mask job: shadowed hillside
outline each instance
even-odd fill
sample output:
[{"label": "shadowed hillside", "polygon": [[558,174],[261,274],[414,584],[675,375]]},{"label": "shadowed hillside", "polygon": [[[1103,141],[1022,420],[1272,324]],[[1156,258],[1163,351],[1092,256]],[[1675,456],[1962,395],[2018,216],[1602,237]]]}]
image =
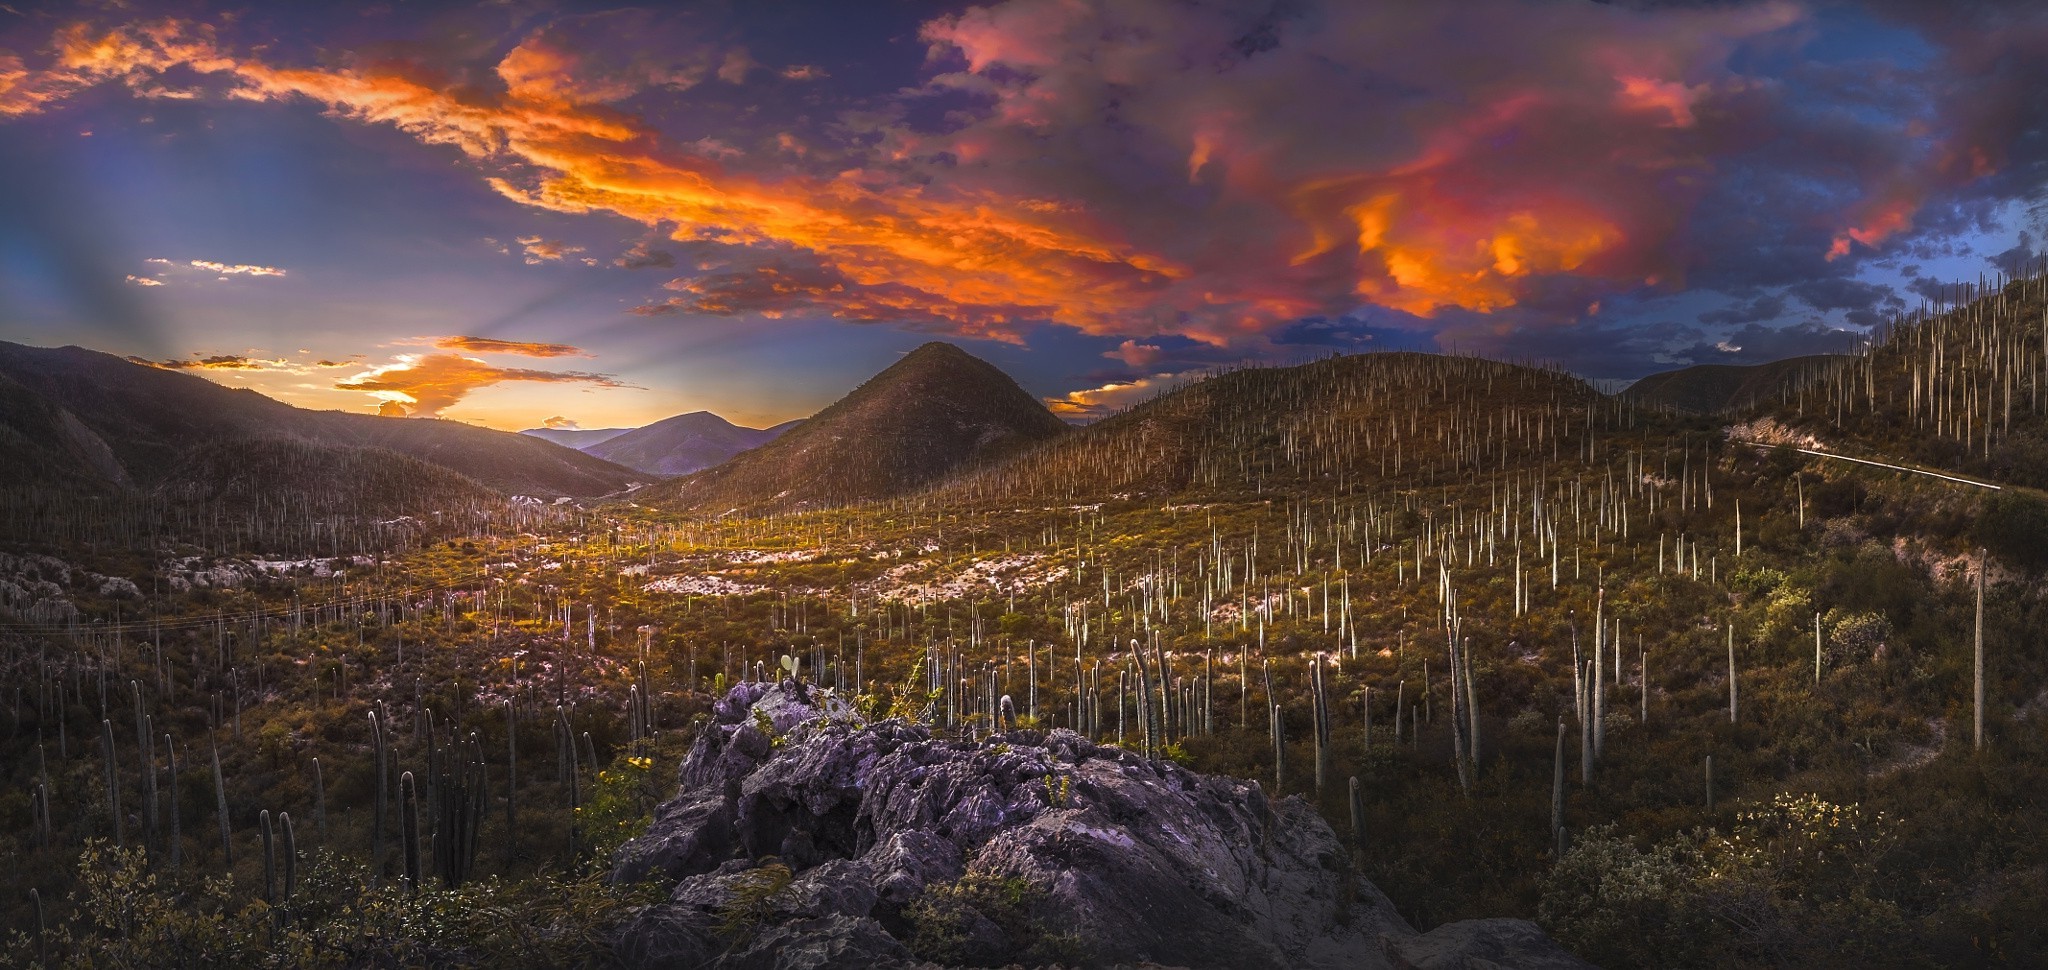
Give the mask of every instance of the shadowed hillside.
[{"label": "shadowed hillside", "polygon": [[1847,358],[1843,355],[1821,355],[1795,357],[1759,365],[1698,365],[1644,377],[1623,390],[1620,396],[1641,406],[1665,408],[1682,413],[1715,414],[1779,402],[1788,393],[1821,377],[1830,365]]},{"label": "shadowed hillside", "polygon": [[993,466],[964,474],[935,490],[931,499],[1006,501],[1014,497],[1090,499],[1130,494],[1257,494],[1314,484],[1343,491],[1387,479],[1434,481],[1451,474],[1467,474],[1569,454],[1566,436],[1584,430],[1590,412],[1613,405],[1581,380],[1560,373],[1476,358],[1402,352],[1343,356],[1294,367],[1245,369],[1217,375],[1171,392]]},{"label": "shadowed hillside", "polygon": [[145,486],[158,482],[186,451],[199,446],[248,439],[289,438],[316,445],[388,449],[455,472],[506,494],[597,496],[626,487],[636,476],[631,470],[534,437],[439,420],[397,419],[295,408],[249,390],[227,388],[193,376],[150,367],[75,346],[48,350],[0,342],[0,374],[13,382],[0,390],[1,424],[35,440],[51,462],[35,475],[41,482],[90,481],[116,486],[129,482]]}]

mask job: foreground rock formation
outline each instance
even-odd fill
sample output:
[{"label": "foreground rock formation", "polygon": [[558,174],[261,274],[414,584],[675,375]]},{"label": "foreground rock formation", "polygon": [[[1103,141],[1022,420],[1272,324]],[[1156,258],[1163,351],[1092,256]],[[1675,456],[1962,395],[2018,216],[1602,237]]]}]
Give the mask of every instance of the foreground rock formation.
[{"label": "foreground rock formation", "polygon": [[1419,935],[1372,884],[1350,869],[1346,850],[1330,827],[1297,797],[1270,802],[1255,784],[1195,773],[1090,741],[1069,731],[1022,731],[978,741],[938,739],[926,728],[897,721],[865,722],[823,693],[798,683],[739,685],[721,701],[682,766],[678,796],[660,806],[650,830],[620,849],[613,877],[624,882],[656,876],[676,881],[668,902],[646,908],[622,930],[619,952],[634,967],[852,967],[1159,964],[1192,967],[1584,967],[1528,923],[1515,920],[1466,921]]}]

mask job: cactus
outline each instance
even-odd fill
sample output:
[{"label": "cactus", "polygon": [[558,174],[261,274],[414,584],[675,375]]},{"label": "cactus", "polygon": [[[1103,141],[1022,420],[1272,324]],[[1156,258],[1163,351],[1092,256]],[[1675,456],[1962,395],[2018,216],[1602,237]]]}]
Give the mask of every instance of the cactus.
[{"label": "cactus", "polygon": [[170,783],[169,833],[170,841],[170,866],[175,871],[182,865],[182,845],[178,778],[179,772],[178,763],[174,741],[170,734],[164,734]]},{"label": "cactus", "polygon": [[1710,812],[1713,810],[1714,798],[1713,755],[1707,754],[1704,761],[1705,799],[1706,810]]},{"label": "cactus", "polygon": [[212,774],[217,798],[217,818],[222,847],[224,867],[232,868],[231,835],[229,821],[229,812],[217,744],[210,741],[212,760]]},{"label": "cactus", "polygon": [[1275,793],[1276,797],[1284,793],[1284,730],[1281,706],[1276,703],[1271,706],[1271,735],[1274,751]]},{"label": "cactus", "polygon": [[36,916],[36,934],[37,958],[39,967],[52,967],[49,957],[46,936],[46,924],[44,906],[39,890],[33,887],[29,890]]},{"label": "cactus", "polygon": [[326,818],[326,804],[323,773],[318,757],[312,759],[316,800],[315,804],[316,818],[316,832],[323,847],[327,841]]},{"label": "cactus", "polygon": [[275,841],[271,813],[266,809],[259,812],[259,821],[262,845],[263,890],[266,909],[273,914],[272,927],[274,945],[276,928],[275,914],[278,904],[276,892],[275,859]]},{"label": "cactus", "polygon": [[1989,566],[1985,551],[1981,546],[1978,552],[1979,562],[1976,579],[1976,599],[1974,645],[1973,708],[1973,749],[1980,752],[1984,745],[1985,667],[1984,634],[1984,609],[1985,575]]},{"label": "cactus", "polygon": [[472,736],[470,741],[451,750],[442,768],[444,774],[434,787],[436,819],[434,849],[436,867],[446,887],[460,887],[473,870],[478,835],[487,807],[487,778],[480,743]]},{"label": "cactus", "polygon": [[1155,737],[1147,661],[1137,639],[1132,639],[1131,645],[1139,679],[1137,695],[1138,714],[1142,736],[1142,753],[1147,757],[1151,757],[1154,751]]},{"label": "cactus", "polygon": [[1734,642],[1734,626],[1732,617],[1728,627],[1727,649],[1728,657],[1729,718],[1732,725],[1738,720],[1738,701],[1737,672]]},{"label": "cactus", "polygon": [[417,798],[413,774],[409,770],[400,776],[401,820],[401,833],[404,868],[405,889],[408,895],[416,895],[420,887],[420,867],[417,810]]},{"label": "cactus", "polygon": [[152,848],[160,846],[160,804],[154,743],[153,716],[146,715],[144,719],[147,732],[143,749],[140,754],[143,759],[146,837],[146,845]]},{"label": "cactus", "polygon": [[1481,724],[1471,659],[1470,637],[1464,639],[1464,646],[1461,652],[1461,660],[1464,670],[1465,705],[1469,724],[1469,735],[1467,745],[1469,758],[1476,776],[1481,756],[1480,739]]},{"label": "cactus", "polygon": [[118,777],[111,720],[103,718],[102,742],[104,762],[104,782],[113,833],[117,848],[123,847],[123,827],[118,788]]},{"label": "cactus", "polygon": [[283,835],[284,851],[284,866],[282,891],[279,904],[280,924],[288,917],[291,899],[295,893],[297,872],[296,865],[297,853],[294,827],[289,812],[279,812],[279,819]]},{"label": "cactus", "polygon": [[1563,821],[1565,770],[1565,747],[1566,729],[1564,718],[1560,716],[1557,723],[1552,792],[1552,833],[1558,859],[1564,855]]},{"label": "cactus", "polygon": [[512,702],[506,701],[504,705],[507,735],[508,773],[505,798],[506,808],[506,835],[509,851],[516,851],[516,839],[518,830],[516,822],[517,760],[516,710]]},{"label": "cactus", "polygon": [[1596,761],[1604,757],[1604,746],[1606,703],[1602,661],[1604,634],[1604,587],[1596,593],[1596,614],[1592,655],[1593,660],[1591,693],[1589,697],[1590,715],[1592,720],[1593,756]]},{"label": "cactus", "polygon": [[372,826],[373,833],[371,863],[373,872],[381,871],[387,810],[387,751],[383,729],[377,711],[369,711],[376,776],[376,790]]},{"label": "cactus", "polygon": [[1366,846],[1365,812],[1364,798],[1360,779],[1354,775],[1349,778],[1348,789],[1351,830],[1355,851],[1362,854]]}]

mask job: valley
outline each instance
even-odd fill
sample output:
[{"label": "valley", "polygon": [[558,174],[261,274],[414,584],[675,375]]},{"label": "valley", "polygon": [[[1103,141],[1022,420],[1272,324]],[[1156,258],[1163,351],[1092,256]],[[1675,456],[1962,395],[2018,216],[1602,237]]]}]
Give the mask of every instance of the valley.
[{"label": "valley", "polygon": [[[863,723],[894,720],[967,745],[1040,744],[1049,732],[1244,784],[1321,816],[1356,869],[1415,930],[1489,917],[1522,917],[1594,964],[2029,963],[2048,843],[2033,797],[2044,788],[2042,558],[2048,522],[2029,456],[2048,436],[2038,321],[2045,281],[2033,277],[1892,331],[1888,340],[1722,417],[1599,393],[1563,372],[1447,355],[1369,354],[1222,373],[1077,430],[1003,406],[965,415],[948,402],[1006,400],[978,390],[993,369],[952,348],[926,349],[785,436],[701,474],[600,496],[526,498],[394,453],[288,443],[273,468],[181,458],[179,486],[81,499],[39,481],[8,500],[0,581],[8,730],[4,742],[8,960],[65,951],[96,965],[207,959],[256,964],[611,965],[615,930],[667,891],[657,882],[608,882],[615,856],[676,792],[677,765],[733,690],[795,681]],[[879,923],[916,959],[999,965],[1042,943],[1061,917],[1039,896],[1012,913],[965,889],[933,896],[1009,927],[980,949],[948,942],[956,910],[910,907]],[[1923,464],[2014,486],[1998,492],[1746,442],[1735,419],[1774,421],[1827,451]],[[704,938],[740,953],[785,897],[771,879],[717,930]],[[823,864],[757,846],[724,863],[759,875]],[[1079,962],[1116,947],[1082,936],[1031,958]],[[329,485],[278,489],[272,468],[302,469]]]}]

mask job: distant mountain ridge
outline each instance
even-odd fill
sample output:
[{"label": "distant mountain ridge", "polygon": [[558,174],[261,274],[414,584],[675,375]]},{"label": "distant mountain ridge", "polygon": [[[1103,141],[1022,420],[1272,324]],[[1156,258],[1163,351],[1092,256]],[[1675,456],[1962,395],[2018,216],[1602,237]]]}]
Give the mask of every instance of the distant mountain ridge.
[{"label": "distant mountain ridge", "polygon": [[761,446],[740,453],[720,465],[636,492],[638,500],[673,507],[714,511],[743,507],[770,511],[812,508],[893,497],[925,486],[949,474],[1070,432],[1070,428],[1002,371],[951,344],[932,342],[921,346],[812,417]]},{"label": "distant mountain ridge", "polygon": [[181,468],[224,467],[218,460],[195,465],[185,460],[194,450],[239,442],[290,441],[302,446],[291,453],[310,456],[307,448],[345,449],[351,469],[374,459],[373,451],[395,453],[503,494],[592,497],[618,491],[644,478],[634,471],[538,438],[434,419],[401,419],[297,408],[246,389],[227,388],[195,376],[157,368],[79,347],[43,348],[0,342],[0,437],[14,470],[0,484],[155,488],[173,479]]},{"label": "distant mountain ridge", "polygon": [[1847,359],[1844,355],[1825,354],[1801,356],[1756,365],[1705,364],[1649,375],[1621,390],[1619,397],[1639,405],[1665,408],[1684,413],[1715,415],[1756,405],[1774,403],[1789,391],[1824,375],[1834,363]]},{"label": "distant mountain ridge", "polygon": [[544,427],[524,430],[520,434],[541,438],[562,446],[585,451],[591,447],[634,430],[630,428],[593,429]]},{"label": "distant mountain ridge", "polygon": [[586,453],[647,473],[669,476],[684,475],[717,465],[740,453],[768,443],[799,422],[790,422],[767,429],[755,429],[738,426],[706,410],[673,416],[596,444],[583,446]]}]

